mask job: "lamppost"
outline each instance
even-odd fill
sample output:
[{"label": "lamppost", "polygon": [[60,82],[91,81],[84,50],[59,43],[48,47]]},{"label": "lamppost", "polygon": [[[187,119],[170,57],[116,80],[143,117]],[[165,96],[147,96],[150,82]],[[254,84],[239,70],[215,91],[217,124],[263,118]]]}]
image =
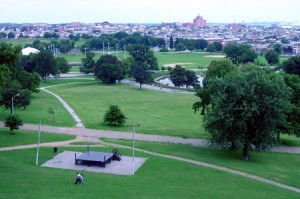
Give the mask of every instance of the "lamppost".
[{"label": "lamppost", "polygon": [[124,45],[124,59],[126,59],[126,45]]},{"label": "lamppost", "polygon": [[128,127],[132,127],[132,134],[133,132],[132,137],[132,175],[134,175],[135,171],[135,157],[134,152],[135,144],[134,146],[135,138],[135,127],[139,127],[141,125],[137,124],[139,125],[127,125]]},{"label": "lamppost", "polygon": [[15,95],[12,97],[12,102],[11,103],[12,105],[11,110],[11,114],[14,115],[14,98],[20,95],[19,94],[19,93]]},{"label": "lamppost", "polygon": [[36,166],[38,166],[38,162],[39,152],[40,136],[40,130],[42,119],[39,120],[39,125],[38,138],[37,147],[36,162]]},{"label": "lamppost", "polygon": [[116,43],[117,56],[118,59],[118,43]]},{"label": "lamppost", "polygon": [[85,52],[85,59],[87,56],[86,52],[87,48],[84,48]]}]

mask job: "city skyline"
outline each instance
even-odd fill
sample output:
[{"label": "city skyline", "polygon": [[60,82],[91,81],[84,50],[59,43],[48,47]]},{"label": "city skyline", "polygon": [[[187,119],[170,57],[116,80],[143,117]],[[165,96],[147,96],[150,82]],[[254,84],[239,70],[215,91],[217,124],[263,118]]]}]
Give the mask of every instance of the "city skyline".
[{"label": "city skyline", "polygon": [[210,23],[235,23],[268,22],[286,22],[299,23],[300,15],[297,9],[300,7],[300,1],[296,0],[266,0],[262,1],[256,0],[247,1],[233,0],[192,0],[188,1],[178,0],[147,0],[143,1],[137,0],[112,0],[108,1],[100,0],[66,0],[62,1],[54,0],[51,1],[47,0],[4,0],[0,8],[1,17],[0,23],[68,23],[72,22],[93,23],[107,21],[111,23],[140,23],[185,22],[192,22],[195,17],[199,14]]}]

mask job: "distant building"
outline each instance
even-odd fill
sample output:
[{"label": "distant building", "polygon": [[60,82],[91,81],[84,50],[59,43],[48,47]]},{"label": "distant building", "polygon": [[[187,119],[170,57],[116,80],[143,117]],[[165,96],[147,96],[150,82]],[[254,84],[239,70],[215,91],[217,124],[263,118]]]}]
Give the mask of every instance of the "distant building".
[{"label": "distant building", "polygon": [[193,21],[194,26],[197,27],[202,27],[206,26],[206,20],[204,20],[204,18],[202,16],[198,15]]}]

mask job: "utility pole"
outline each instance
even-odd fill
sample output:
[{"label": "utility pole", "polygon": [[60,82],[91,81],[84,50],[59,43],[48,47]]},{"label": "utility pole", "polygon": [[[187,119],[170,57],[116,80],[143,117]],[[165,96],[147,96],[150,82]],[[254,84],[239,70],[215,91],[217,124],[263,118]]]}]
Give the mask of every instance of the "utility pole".
[{"label": "utility pole", "polygon": [[136,125],[127,125],[127,126],[132,128],[132,175],[134,175],[135,171],[135,156],[134,152],[135,146],[135,128],[141,126],[138,124]]}]

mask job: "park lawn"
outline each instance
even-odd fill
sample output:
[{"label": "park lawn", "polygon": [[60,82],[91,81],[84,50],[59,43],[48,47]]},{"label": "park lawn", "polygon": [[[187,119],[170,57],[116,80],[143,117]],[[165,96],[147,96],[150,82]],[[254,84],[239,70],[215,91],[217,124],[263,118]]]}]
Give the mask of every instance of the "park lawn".
[{"label": "park lawn", "polygon": [[207,68],[208,65],[214,60],[220,60],[224,58],[214,58],[209,56],[220,56],[223,54],[219,54],[199,53],[165,53],[167,54],[160,53],[156,53],[155,56],[157,57],[158,63],[159,68],[163,67],[165,64],[180,63],[193,63],[191,64],[183,64],[182,66],[188,69],[192,69]]},{"label": "park lawn", "polygon": [[80,73],[80,66],[71,66],[70,73]]},{"label": "park lawn", "polygon": [[280,141],[281,141],[280,145],[292,147],[300,147],[300,137],[296,137],[292,135],[281,134],[280,137]]},{"label": "park lawn", "polygon": [[[38,92],[40,93],[32,93],[31,103],[25,110],[22,108],[15,108],[14,113],[20,116],[24,123],[34,124],[38,124],[41,118],[42,120],[43,118],[42,125],[61,126],[67,127],[71,127],[75,126],[75,122],[71,116],[59,101],[53,96],[43,91]],[[2,108],[0,110],[1,114],[0,115],[0,121],[5,121],[5,118],[10,114],[10,110]],[[54,114],[51,114],[50,110],[53,110]]]},{"label": "park lawn", "polygon": [[[164,143],[140,141],[135,141],[135,147],[140,149],[176,156],[208,163],[217,165],[241,171],[264,177],[272,180],[300,188],[300,173],[299,171],[300,159],[298,154],[276,153],[267,152],[261,153],[251,153],[249,161],[242,161],[242,151],[232,151],[214,148],[201,147],[197,147],[189,145],[177,144]],[[132,141],[128,140],[114,139],[109,139],[103,138],[100,140],[107,142],[129,146],[132,146]]]},{"label": "park lawn", "polygon": [[[0,128],[0,138],[1,142],[0,143],[0,147],[16,146],[20,145],[35,144],[37,143],[38,135],[38,128],[37,131],[33,131],[19,130],[15,131],[14,130],[15,134],[12,134],[8,128]],[[41,132],[40,141],[40,143],[52,142],[63,141],[74,139],[75,139],[76,136],[72,135],[60,134]]]},{"label": "park lawn", "polygon": [[[196,96],[192,94],[169,93],[144,89],[141,90],[137,87],[120,84],[116,85],[106,85],[96,82],[90,82],[92,83],[63,85],[58,87],[52,87],[48,89],[62,97],[74,110],[79,116],[87,128],[123,131],[130,131],[132,130],[125,125],[138,124],[141,126],[135,130],[139,133],[165,135],[185,137],[196,137],[207,138],[207,134],[202,127],[202,116],[198,113],[195,114],[192,108],[193,103],[198,100]],[[126,124],[122,126],[111,126],[103,123],[103,118],[110,105],[118,105],[127,118]]]},{"label": "park lawn", "polygon": [[51,41],[50,39],[38,38],[24,38],[22,39],[1,39],[0,42],[1,43],[3,42],[9,44],[13,44],[11,45],[16,46],[21,45],[23,49],[27,44],[28,44],[32,45],[35,39],[36,40],[40,40],[41,42],[45,42],[47,43]]},{"label": "park lawn", "polygon": [[[243,177],[216,170],[198,166],[192,164],[136,152],[136,156],[149,158],[144,165],[136,172],[134,176],[124,176],[100,173],[96,173],[83,171],[85,179],[85,186],[74,185],[76,171],[63,169],[48,168],[35,165],[35,149],[20,150],[0,152],[0,162],[5,163],[1,165],[0,173],[1,177],[0,185],[1,189],[1,198],[29,198],[33,199],[40,198],[74,198],[72,199],[81,198],[132,198],[130,199],[155,198],[173,199],[180,198],[226,198],[237,199],[244,198],[298,198],[299,194],[277,187]],[[40,149],[39,162],[42,163],[52,158],[55,154],[51,148],[42,148]],[[60,150],[82,151],[86,149],[78,148],[60,148]],[[94,151],[111,151],[111,148],[104,148],[93,148]],[[131,155],[131,150],[122,149],[122,154]]]}]

